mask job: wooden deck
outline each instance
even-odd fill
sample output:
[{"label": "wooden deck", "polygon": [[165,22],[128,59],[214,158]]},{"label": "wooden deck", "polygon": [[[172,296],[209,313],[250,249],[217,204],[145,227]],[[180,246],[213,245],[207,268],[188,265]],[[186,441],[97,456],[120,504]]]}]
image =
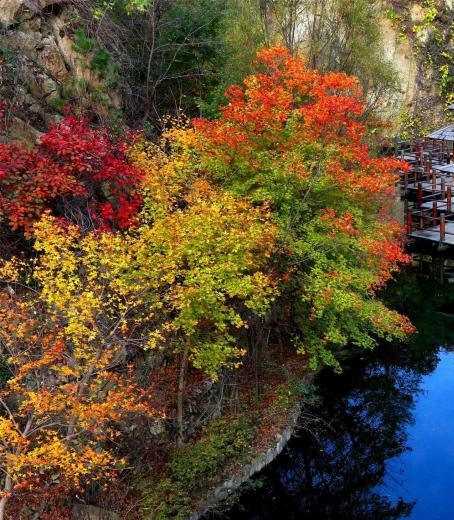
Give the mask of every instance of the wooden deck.
[{"label": "wooden deck", "polygon": [[454,203],[452,196],[454,189],[454,152],[453,143],[449,141],[439,141],[431,139],[418,139],[411,143],[402,143],[400,147],[396,145],[396,156],[407,162],[410,168],[408,172],[401,172],[401,193],[406,202],[405,218],[407,231],[407,235],[412,242],[423,242],[454,249]]},{"label": "wooden deck", "polygon": [[454,246],[454,222],[447,222],[445,226],[445,235],[443,239],[440,238],[440,226],[434,226],[425,228],[421,230],[417,230],[407,234],[411,239],[425,240],[451,246]]}]

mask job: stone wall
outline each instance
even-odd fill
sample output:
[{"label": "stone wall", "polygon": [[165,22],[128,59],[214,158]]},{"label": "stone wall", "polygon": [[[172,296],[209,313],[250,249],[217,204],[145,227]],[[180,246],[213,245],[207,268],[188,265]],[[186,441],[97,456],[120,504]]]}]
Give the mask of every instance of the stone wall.
[{"label": "stone wall", "polygon": [[288,425],[276,438],[274,446],[259,455],[248,464],[245,465],[238,474],[226,480],[215,489],[204,501],[199,503],[195,512],[190,516],[189,520],[198,520],[211,510],[220,504],[229,500],[229,496],[235,498],[234,492],[243,484],[269,464],[282,452],[297,428],[302,406],[298,403],[288,417]]}]

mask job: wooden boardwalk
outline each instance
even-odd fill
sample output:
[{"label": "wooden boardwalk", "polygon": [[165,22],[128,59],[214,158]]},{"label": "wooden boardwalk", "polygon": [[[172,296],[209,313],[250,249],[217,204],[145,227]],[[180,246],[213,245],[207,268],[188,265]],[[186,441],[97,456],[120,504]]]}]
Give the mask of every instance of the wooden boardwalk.
[{"label": "wooden boardwalk", "polygon": [[452,142],[425,138],[410,142],[396,141],[396,156],[409,164],[409,171],[400,173],[400,182],[401,194],[405,202],[405,218],[407,233],[410,241],[436,245],[441,249],[454,248],[454,200],[452,200],[452,194],[454,190],[454,151]]},{"label": "wooden boardwalk", "polygon": [[441,244],[445,245],[454,246],[454,222],[447,222],[445,225],[445,235],[443,239],[440,238],[440,226],[433,226],[418,230],[408,233],[408,237],[415,239],[427,240]]}]

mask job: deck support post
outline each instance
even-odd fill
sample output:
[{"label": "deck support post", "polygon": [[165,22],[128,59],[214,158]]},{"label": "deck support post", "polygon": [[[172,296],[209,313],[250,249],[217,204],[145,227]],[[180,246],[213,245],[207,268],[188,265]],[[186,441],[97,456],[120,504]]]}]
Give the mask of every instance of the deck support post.
[{"label": "deck support post", "polygon": [[418,184],[418,194],[417,192],[418,207],[421,208],[422,204],[423,195],[422,184],[420,181]]},{"label": "deck support post", "polygon": [[411,234],[413,230],[412,213],[411,211],[407,211],[406,215],[407,215],[406,223],[407,233],[407,234]]},{"label": "deck support post", "polygon": [[442,213],[440,215],[440,242],[442,242],[445,240],[446,228],[445,219],[445,215],[446,214]]},{"label": "deck support post", "polygon": [[430,174],[431,170],[430,163],[426,161],[424,164],[424,171],[426,175],[426,180],[429,181],[430,179]]}]

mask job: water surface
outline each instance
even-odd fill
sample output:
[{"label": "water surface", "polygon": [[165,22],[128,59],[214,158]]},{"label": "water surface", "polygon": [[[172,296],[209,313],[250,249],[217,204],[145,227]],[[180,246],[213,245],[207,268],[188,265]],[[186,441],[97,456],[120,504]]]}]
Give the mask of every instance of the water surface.
[{"label": "water surface", "polygon": [[[454,397],[454,353],[441,351],[439,355],[440,360],[436,368],[431,374],[424,376],[421,382],[421,393],[417,398],[414,410],[414,424],[408,428],[408,437],[407,444],[410,450],[405,452],[395,460],[387,461],[388,472],[383,490],[391,500],[396,500],[400,495],[413,499],[416,503],[410,516],[413,520],[450,519],[454,511],[454,494],[452,490],[454,483]],[[393,479],[394,474],[398,477]]]},{"label": "water surface", "polygon": [[320,403],[315,407],[305,407],[302,422],[304,427],[282,454],[251,483],[251,489],[243,494],[238,504],[228,511],[221,511],[222,518],[234,520],[316,520],[390,520],[404,518],[419,520],[451,520],[454,509],[454,353],[435,347],[401,347],[381,350],[368,357],[356,357],[345,364],[343,374],[337,375],[326,369],[317,382],[321,395]]}]

